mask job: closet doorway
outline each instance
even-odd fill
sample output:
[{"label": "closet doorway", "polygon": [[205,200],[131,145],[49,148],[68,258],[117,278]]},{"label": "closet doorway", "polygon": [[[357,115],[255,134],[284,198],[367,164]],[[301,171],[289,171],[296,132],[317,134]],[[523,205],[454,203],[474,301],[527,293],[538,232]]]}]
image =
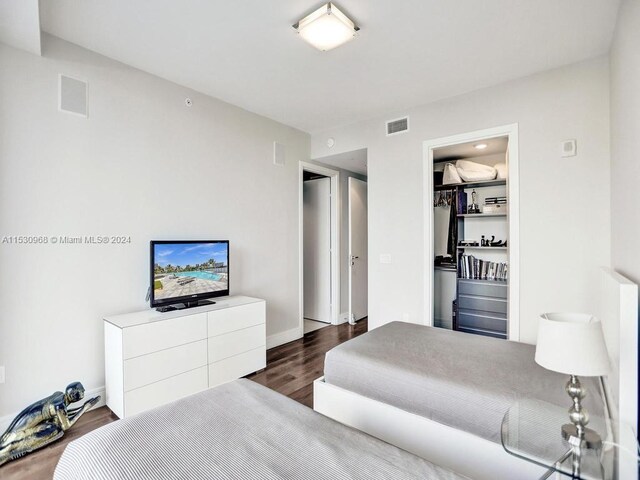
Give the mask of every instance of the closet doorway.
[{"label": "closet doorway", "polygon": [[517,124],[429,141],[424,143],[425,163],[425,317],[428,325],[475,334],[513,340],[519,340],[518,223],[518,197]]},{"label": "closet doorway", "polygon": [[337,313],[335,308],[339,282],[336,274],[338,262],[336,253],[338,233],[336,192],[338,179],[338,171],[310,164],[301,163],[300,168],[300,271],[300,328],[304,334],[335,323]]}]

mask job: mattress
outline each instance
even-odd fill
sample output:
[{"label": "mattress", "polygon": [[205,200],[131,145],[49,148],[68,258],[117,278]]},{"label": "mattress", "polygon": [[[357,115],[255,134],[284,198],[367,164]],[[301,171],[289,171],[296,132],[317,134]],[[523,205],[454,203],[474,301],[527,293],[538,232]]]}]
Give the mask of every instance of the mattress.
[{"label": "mattress", "polygon": [[[324,372],[325,382],[484,438],[499,443],[501,423],[506,411],[519,400],[539,400],[569,409],[571,402],[564,389],[568,376],[546,370],[534,362],[535,346],[465,333],[401,322],[392,322],[335,347],[326,354]],[[583,404],[594,416],[603,416],[603,405],[597,379],[581,378],[589,393]]]},{"label": "mattress", "polygon": [[464,478],[365,434],[337,423],[290,399],[248,380],[241,379],[102,427],[70,443],[65,450],[55,470],[54,480],[64,480],[227,479],[428,479],[456,480]]}]

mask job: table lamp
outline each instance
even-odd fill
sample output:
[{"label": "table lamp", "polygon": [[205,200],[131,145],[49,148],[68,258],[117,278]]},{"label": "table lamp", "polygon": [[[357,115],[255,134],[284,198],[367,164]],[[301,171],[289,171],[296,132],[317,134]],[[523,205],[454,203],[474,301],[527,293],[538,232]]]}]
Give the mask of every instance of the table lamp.
[{"label": "table lamp", "polygon": [[600,437],[594,430],[585,428],[589,421],[588,411],[580,404],[586,395],[586,388],[581,385],[578,376],[603,376],[609,372],[609,362],[600,321],[591,315],[574,313],[545,313],[540,318],[535,356],[536,363],[549,370],[570,375],[570,378],[566,385],[566,390],[573,403],[569,411],[570,424],[562,425],[562,436],[571,444],[588,448],[600,448],[602,444]]}]

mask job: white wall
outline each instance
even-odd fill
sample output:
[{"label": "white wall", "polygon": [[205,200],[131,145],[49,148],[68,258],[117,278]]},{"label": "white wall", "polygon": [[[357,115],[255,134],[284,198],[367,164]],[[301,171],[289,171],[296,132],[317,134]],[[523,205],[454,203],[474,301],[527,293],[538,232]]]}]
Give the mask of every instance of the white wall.
[{"label": "white wall", "polygon": [[640,237],[640,83],[640,4],[637,0],[624,0],[620,8],[618,22],[611,52],[611,198],[612,220],[612,263],[614,268],[635,282],[640,283],[640,259],[638,253],[638,242]]},{"label": "white wall", "polygon": [[348,180],[350,177],[362,180],[367,182],[367,176],[334,166],[322,163],[321,159],[309,161],[310,163],[334,170],[339,172],[339,193],[340,199],[339,212],[340,238],[339,242],[340,258],[340,318],[345,321],[348,320],[348,297],[349,293],[348,284],[348,279],[350,266],[349,251],[349,238],[348,217],[349,199]]},{"label": "white wall", "polygon": [[41,40],[39,0],[2,0],[0,3],[0,42],[39,55],[41,54]]},{"label": "white wall", "polygon": [[[102,316],[146,308],[145,295],[148,284],[149,239],[227,238],[231,243],[231,291],[267,299],[267,334],[298,334],[298,162],[309,158],[309,135],[126,66],[51,37],[44,37],[42,58],[0,44],[0,235],[131,235],[131,245],[0,245],[0,365],[6,365],[6,384],[0,386],[0,418],[78,379],[90,390],[104,385]],[[89,80],[89,119],[57,112],[57,77],[60,72]],[[273,140],[286,145],[286,167],[272,165]],[[191,109],[183,104],[187,95],[194,100]]]},{"label": "white wall", "polygon": [[[369,276],[369,325],[373,328],[407,315],[410,321],[422,323],[424,308],[423,161],[422,141],[426,140],[519,122],[520,160],[521,341],[535,342],[538,313],[556,310],[592,310],[593,284],[589,278],[597,273],[597,266],[608,264],[610,253],[609,168],[609,102],[607,57],[593,60],[481,90],[366,122],[323,132],[312,136],[311,157],[316,158],[329,154],[325,139],[332,136],[342,151],[368,148],[369,211]],[[388,137],[384,136],[384,121],[409,113],[411,130],[405,134]],[[560,141],[576,137],[578,144],[578,157],[560,159]],[[391,253],[392,264],[379,264],[381,253]]]}]

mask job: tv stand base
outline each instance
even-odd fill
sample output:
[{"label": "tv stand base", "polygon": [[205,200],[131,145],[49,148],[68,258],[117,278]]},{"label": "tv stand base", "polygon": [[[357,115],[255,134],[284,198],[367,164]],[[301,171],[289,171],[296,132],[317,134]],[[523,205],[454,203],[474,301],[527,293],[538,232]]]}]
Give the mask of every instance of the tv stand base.
[{"label": "tv stand base", "polygon": [[171,311],[180,310],[216,304],[216,301],[206,300],[199,300],[201,301],[188,302],[157,307],[155,310],[159,312],[163,313]]}]

